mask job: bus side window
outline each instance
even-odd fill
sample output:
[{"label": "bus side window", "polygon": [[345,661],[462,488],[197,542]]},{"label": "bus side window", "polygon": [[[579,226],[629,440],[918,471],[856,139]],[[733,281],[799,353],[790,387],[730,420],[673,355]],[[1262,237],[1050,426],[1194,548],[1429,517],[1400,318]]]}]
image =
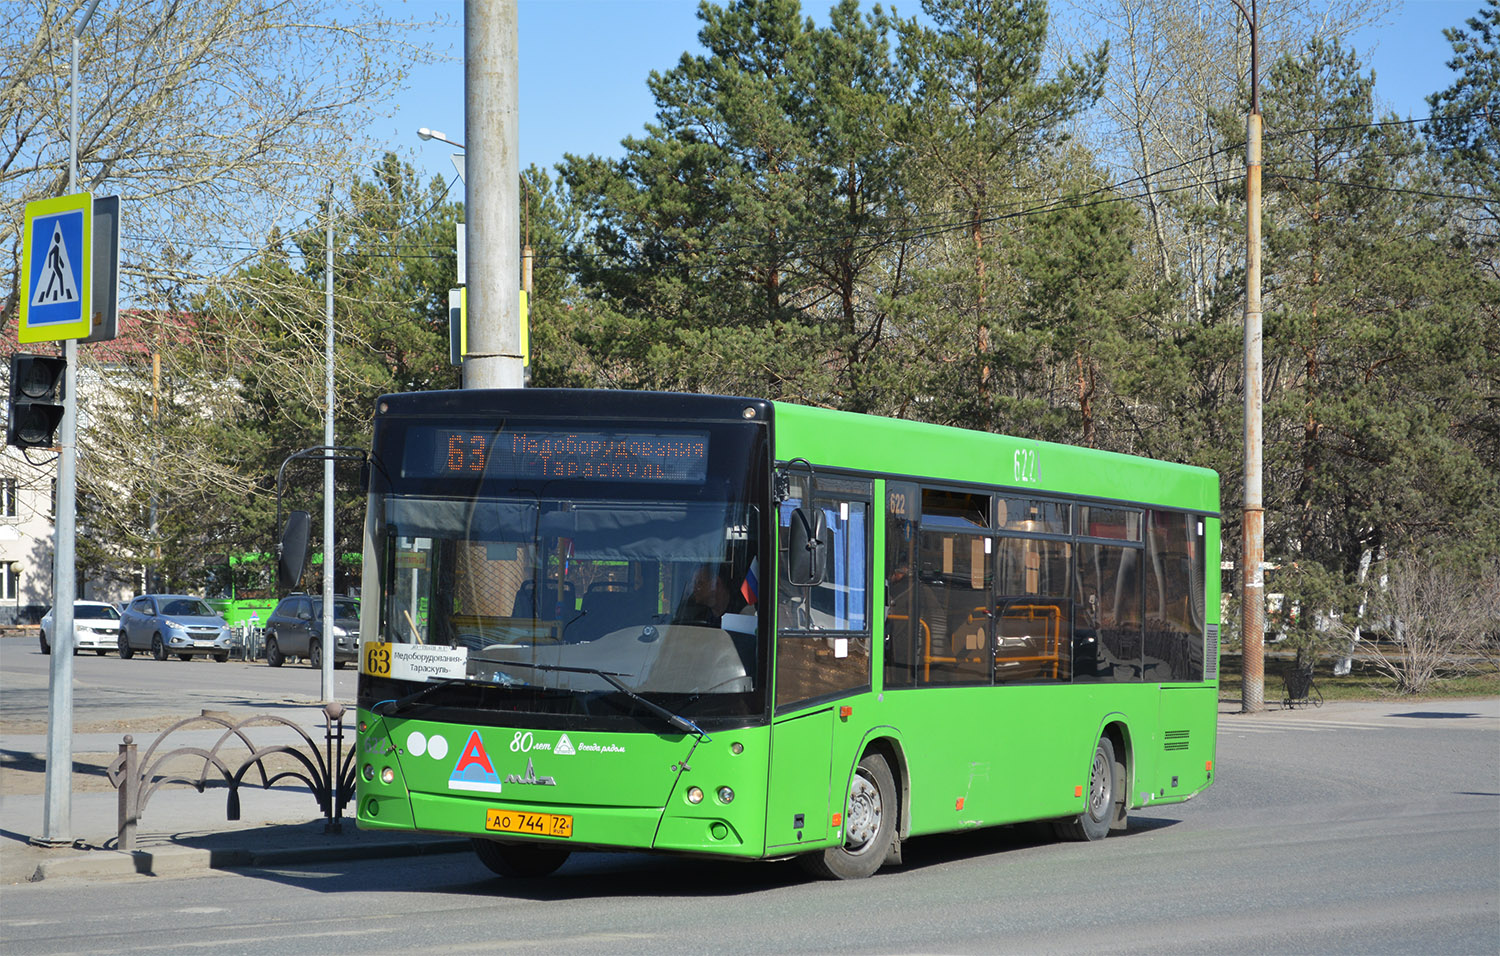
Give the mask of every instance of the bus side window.
[{"label": "bus side window", "polygon": [[1070,591],[1071,543],[1046,539],[1002,538],[999,543],[1000,558],[997,579],[995,658],[995,681],[1071,681],[1073,673],[1072,663],[1073,603]]},{"label": "bus side window", "polygon": [[1141,548],[1080,541],[1077,551],[1079,586],[1079,626],[1075,634],[1074,676],[1077,681],[1134,682],[1142,679]]},{"label": "bus side window", "polygon": [[988,683],[990,679],[990,600],[993,565],[993,541],[987,536],[954,532],[923,530],[919,536],[918,602],[921,630],[917,654],[919,684]]},{"label": "bus side window", "polygon": [[914,553],[917,487],[888,481],[886,493],[886,597],[884,627],[884,682],[886,687],[910,687],[915,685],[918,632],[927,627],[917,617],[914,603],[917,559]]},{"label": "bus side window", "polygon": [[[801,498],[783,500],[779,517],[780,554],[777,587],[777,622],[776,707],[781,712],[800,704],[871,686],[871,659],[869,614],[871,562],[868,491],[863,500],[818,490],[807,504]],[[820,585],[794,586],[787,577],[787,553],[794,511],[798,507],[815,508],[823,514],[826,525],[827,564]],[[841,483],[869,488],[869,482]]]},{"label": "bus side window", "polygon": [[1203,635],[1204,629],[1203,584],[1204,550],[1200,520],[1182,513],[1152,511],[1147,513],[1148,523],[1145,558],[1145,624],[1144,657],[1145,679],[1156,681],[1201,681],[1203,677]]}]

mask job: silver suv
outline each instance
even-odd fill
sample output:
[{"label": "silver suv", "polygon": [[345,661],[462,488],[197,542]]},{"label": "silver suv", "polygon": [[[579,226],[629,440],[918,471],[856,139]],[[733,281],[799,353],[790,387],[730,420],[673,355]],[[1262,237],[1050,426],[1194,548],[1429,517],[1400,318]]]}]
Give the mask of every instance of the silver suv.
[{"label": "silver suv", "polygon": [[[289,656],[308,660],[313,668],[322,668],[323,598],[304,594],[293,594],[282,599],[267,620],[264,627],[266,661],[271,666],[279,668]],[[344,663],[357,661],[359,649],[359,601],[354,598],[336,598],[333,633],[334,641],[334,668],[340,668]]]},{"label": "silver suv", "polygon": [[134,598],[120,616],[117,649],[121,658],[130,659],[137,650],[149,650],[156,660],[166,660],[169,655],[176,655],[184,661],[196,656],[211,656],[217,661],[227,661],[232,645],[231,632],[224,619],[201,599],[193,596],[170,594],[147,594]]}]

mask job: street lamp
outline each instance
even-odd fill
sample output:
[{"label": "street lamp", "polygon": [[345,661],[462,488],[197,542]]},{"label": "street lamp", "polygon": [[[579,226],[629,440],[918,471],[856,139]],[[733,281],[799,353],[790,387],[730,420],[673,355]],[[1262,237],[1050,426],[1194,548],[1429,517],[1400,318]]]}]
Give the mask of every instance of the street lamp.
[{"label": "street lamp", "polygon": [[424,127],[417,130],[417,134],[423,141],[432,140],[436,140],[456,147],[460,149],[466,149],[464,145],[449,138],[444,133]]},{"label": "street lamp", "polygon": [[[456,147],[461,150],[465,150],[466,146],[447,137],[444,133],[424,127],[417,130],[417,134],[423,141],[434,140]],[[466,171],[464,154],[460,153],[450,154],[450,158],[462,182],[466,183]]]}]

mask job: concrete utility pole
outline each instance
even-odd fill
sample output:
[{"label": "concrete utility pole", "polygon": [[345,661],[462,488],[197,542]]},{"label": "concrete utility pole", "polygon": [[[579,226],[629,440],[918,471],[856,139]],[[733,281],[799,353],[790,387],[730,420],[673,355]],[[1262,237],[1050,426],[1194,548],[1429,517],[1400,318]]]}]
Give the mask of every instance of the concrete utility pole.
[{"label": "concrete utility pole", "polygon": [[466,197],[468,353],[464,361],[464,388],[519,388],[525,384],[520,338],[518,100],[518,68],[517,12],[515,0],[465,0]]},{"label": "concrete utility pole", "polygon": [[1258,95],[1258,26],[1256,0],[1249,0],[1249,10],[1238,0],[1232,0],[1249,24],[1251,57],[1251,100],[1247,126],[1247,209],[1246,298],[1244,333],[1244,469],[1241,564],[1243,665],[1242,674],[1242,712],[1260,712],[1264,706],[1264,516],[1262,479],[1263,393],[1261,270],[1262,120]]}]

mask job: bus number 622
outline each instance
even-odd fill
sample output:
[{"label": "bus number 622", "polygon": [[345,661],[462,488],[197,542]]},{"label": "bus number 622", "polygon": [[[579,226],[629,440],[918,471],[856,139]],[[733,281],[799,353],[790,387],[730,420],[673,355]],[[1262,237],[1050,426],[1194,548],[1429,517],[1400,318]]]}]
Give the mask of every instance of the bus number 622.
[{"label": "bus number 622", "polygon": [[1036,469],[1036,451],[1027,449],[1019,449],[1014,452],[1014,478],[1016,482],[1021,483],[1033,484],[1037,482]]}]

